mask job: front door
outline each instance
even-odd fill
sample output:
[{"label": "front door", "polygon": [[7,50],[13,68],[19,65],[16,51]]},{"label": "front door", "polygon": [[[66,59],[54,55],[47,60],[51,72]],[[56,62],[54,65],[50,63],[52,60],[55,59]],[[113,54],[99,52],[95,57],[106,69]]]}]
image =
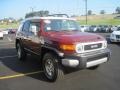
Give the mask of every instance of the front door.
[{"label": "front door", "polygon": [[40,22],[32,22],[34,21],[30,22],[29,34],[28,35],[30,41],[29,42],[29,47],[31,51],[32,52],[38,55],[40,55],[41,49],[40,37],[38,36],[38,32],[40,32]]}]

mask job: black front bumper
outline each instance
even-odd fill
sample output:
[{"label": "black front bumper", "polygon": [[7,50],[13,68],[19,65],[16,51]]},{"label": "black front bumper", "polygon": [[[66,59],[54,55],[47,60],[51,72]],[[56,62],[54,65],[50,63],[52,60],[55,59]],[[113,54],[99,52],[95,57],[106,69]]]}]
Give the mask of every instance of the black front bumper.
[{"label": "black front bumper", "polygon": [[[77,68],[83,69],[88,67],[87,66],[91,67],[89,66],[91,65],[88,65],[88,63],[91,64],[93,64],[93,67],[96,63],[98,65],[109,60],[111,55],[111,53],[109,49],[102,49],[104,50],[99,50],[85,53],[79,54],[68,55],[64,55],[64,57],[62,59],[62,64],[65,66]],[[107,58],[107,60],[103,60],[106,59]]]}]

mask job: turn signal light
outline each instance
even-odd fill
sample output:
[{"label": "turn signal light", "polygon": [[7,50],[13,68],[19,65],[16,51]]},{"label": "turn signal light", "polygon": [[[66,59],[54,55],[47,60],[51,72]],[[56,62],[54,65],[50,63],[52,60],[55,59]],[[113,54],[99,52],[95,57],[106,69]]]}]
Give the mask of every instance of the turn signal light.
[{"label": "turn signal light", "polygon": [[60,45],[60,47],[62,50],[75,51],[75,45],[68,45],[62,44],[64,45]]}]

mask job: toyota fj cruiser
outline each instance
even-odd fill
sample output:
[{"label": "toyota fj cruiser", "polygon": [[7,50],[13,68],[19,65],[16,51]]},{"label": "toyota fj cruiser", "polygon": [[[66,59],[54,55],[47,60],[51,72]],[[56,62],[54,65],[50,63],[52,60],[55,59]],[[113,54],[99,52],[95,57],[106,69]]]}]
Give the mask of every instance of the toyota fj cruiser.
[{"label": "toyota fj cruiser", "polygon": [[99,65],[108,61],[110,56],[110,52],[108,48],[107,47],[107,42],[102,36],[90,33],[84,32],[80,32],[80,28],[79,25],[76,20],[71,18],[65,17],[58,17],[48,16],[46,17],[35,17],[29,18],[23,21],[19,27],[19,28],[16,34],[16,48],[18,56],[18,59],[22,61],[26,60],[27,53],[31,53],[31,55],[34,54],[40,57],[41,63],[44,73],[48,80],[52,81],[56,81],[57,79],[62,78],[64,74],[64,70],[63,68],[69,67],[83,69],[87,68],[92,69],[97,69]]}]

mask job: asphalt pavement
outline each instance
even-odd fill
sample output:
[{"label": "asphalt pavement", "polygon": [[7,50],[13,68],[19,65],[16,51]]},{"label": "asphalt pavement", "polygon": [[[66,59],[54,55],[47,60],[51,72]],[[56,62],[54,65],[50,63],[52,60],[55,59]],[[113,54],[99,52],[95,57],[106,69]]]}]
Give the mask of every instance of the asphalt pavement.
[{"label": "asphalt pavement", "polygon": [[[0,40],[0,90],[120,90],[120,43],[110,43],[108,44],[108,48],[111,50],[112,54],[110,61],[101,65],[97,70],[87,70],[89,69],[73,71],[66,73],[65,77],[63,80],[57,81],[53,83],[47,81],[45,77],[43,76],[43,72],[41,69],[41,67],[38,60],[37,61],[35,57],[28,56],[27,61],[23,62],[21,62],[18,60],[15,48],[15,36],[14,34],[12,35],[5,35],[3,40]],[[104,37],[108,39],[109,38],[109,34],[105,34],[101,33]]]}]

